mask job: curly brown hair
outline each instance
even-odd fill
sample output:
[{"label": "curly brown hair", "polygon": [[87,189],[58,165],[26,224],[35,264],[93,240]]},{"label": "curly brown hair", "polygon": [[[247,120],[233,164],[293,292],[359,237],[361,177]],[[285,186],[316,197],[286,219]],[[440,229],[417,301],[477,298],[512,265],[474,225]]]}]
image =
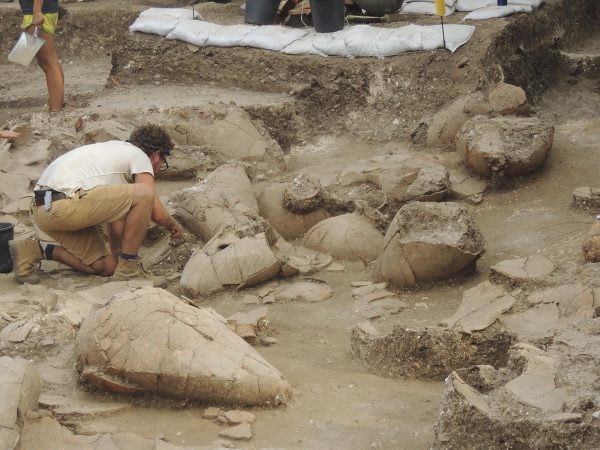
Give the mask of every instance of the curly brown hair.
[{"label": "curly brown hair", "polygon": [[143,150],[148,156],[159,150],[163,156],[169,156],[174,146],[168,133],[163,127],[157,125],[149,124],[138,127],[132,132],[128,141],[129,142]]}]

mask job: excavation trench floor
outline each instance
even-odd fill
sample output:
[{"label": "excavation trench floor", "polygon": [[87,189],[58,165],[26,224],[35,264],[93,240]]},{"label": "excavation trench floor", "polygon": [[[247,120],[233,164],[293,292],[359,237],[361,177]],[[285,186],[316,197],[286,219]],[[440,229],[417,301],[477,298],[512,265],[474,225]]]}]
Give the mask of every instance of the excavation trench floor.
[{"label": "excavation trench floor", "polygon": [[[334,289],[334,296],[320,303],[289,302],[269,305],[269,323],[277,344],[257,347],[258,351],[287,377],[294,391],[294,398],[286,408],[251,410],[257,415],[252,442],[239,444],[239,448],[334,449],[427,449],[431,444],[443,382],[389,379],[369,374],[350,354],[350,328],[361,320],[352,310],[351,281],[372,279],[372,267],[342,261],[346,268],[341,272],[320,272],[313,277],[323,280]],[[486,279],[490,266],[504,259],[542,254],[556,263],[567,282],[574,280],[593,282],[595,269],[584,263],[579,247],[594,213],[571,208],[571,191],[578,186],[599,186],[600,158],[600,97],[597,80],[562,79],[534,106],[538,115],[556,125],[554,148],[542,171],[501,190],[486,193],[480,205],[464,204],[470,209],[486,240],[486,252],[473,276],[399,294],[410,306],[400,314],[373,321],[376,327],[386,332],[396,325],[435,325],[455,311],[465,290]],[[271,92],[250,89],[245,82],[234,88],[203,83],[187,84],[166,82],[143,84],[127,83],[105,87],[111,70],[110,55],[80,58],[71,54],[63,60],[68,96],[73,100],[66,113],[75,117],[111,110],[140,115],[149,110],[199,106],[220,102],[253,109],[285,106],[300,100],[286,90]],[[176,445],[211,445],[223,427],[201,417],[206,405],[183,404],[159,399],[136,399],[129,409],[101,418],[70,418],[70,427],[82,433],[128,431],[147,437],[159,436]],[[323,179],[331,178],[349,163],[374,155],[388,154],[410,145],[406,135],[383,144],[362,140],[360,132],[340,136],[345,130],[338,123],[326,132],[313,133],[304,129],[286,154],[287,176],[300,173],[316,174]],[[42,109],[45,99],[45,87],[36,67],[26,70],[4,64],[0,65],[0,126],[16,117],[26,118]],[[30,349],[24,356],[39,363],[42,376],[51,381],[52,392],[87,401],[107,400],[108,396],[88,392],[75,384],[71,348],[66,341],[54,347],[52,365],[45,361],[46,349]],[[42,279],[46,286],[64,289],[80,289],[103,283],[99,278],[81,276],[60,268]],[[257,306],[242,304],[239,293],[215,296],[204,303],[226,317],[237,311],[247,311]],[[160,193],[169,194],[194,182],[159,182]],[[0,295],[18,287],[11,275],[0,275]],[[428,107],[443,102],[432,92]],[[585,49],[598,48],[598,42],[586,41]],[[504,22],[493,21],[491,28],[500,28]],[[84,3],[94,10],[96,3]]]}]

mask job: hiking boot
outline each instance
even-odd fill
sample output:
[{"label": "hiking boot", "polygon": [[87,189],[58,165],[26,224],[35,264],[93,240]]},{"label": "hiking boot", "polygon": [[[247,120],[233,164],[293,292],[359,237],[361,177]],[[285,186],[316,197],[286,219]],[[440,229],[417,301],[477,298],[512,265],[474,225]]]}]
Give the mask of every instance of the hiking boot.
[{"label": "hiking boot", "polygon": [[125,259],[120,257],[118,264],[112,278],[115,281],[126,281],[144,279],[151,281],[154,287],[163,287],[168,284],[165,277],[158,276],[154,276],[145,271],[141,263],[141,259]]},{"label": "hiking boot", "polygon": [[37,270],[43,257],[42,251],[38,239],[32,240],[9,240],[9,248],[13,264],[13,271],[18,282],[22,284],[26,283],[37,284],[40,280]]}]

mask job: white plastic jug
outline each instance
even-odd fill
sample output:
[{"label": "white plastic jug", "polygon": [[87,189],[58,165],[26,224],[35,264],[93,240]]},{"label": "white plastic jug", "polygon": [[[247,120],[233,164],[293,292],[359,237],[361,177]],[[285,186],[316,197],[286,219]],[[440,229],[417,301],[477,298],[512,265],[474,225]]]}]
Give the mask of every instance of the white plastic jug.
[{"label": "white plastic jug", "polygon": [[42,46],[47,42],[44,39],[37,36],[39,28],[37,26],[32,36],[26,32],[22,32],[14,47],[8,56],[8,60],[15,63],[20,64],[24,66],[28,66]]}]

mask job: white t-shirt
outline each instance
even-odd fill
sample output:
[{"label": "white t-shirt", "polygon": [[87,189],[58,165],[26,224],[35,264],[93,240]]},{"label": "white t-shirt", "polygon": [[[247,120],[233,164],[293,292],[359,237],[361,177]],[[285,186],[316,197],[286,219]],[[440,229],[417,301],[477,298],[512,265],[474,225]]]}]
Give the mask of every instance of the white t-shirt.
[{"label": "white t-shirt", "polygon": [[70,197],[79,189],[89,190],[99,186],[106,186],[133,183],[133,175],[141,173],[148,173],[154,176],[152,165],[148,156],[140,149],[132,144],[120,141],[108,141],[79,147],[64,154],[51,163],[42,174],[36,185],[35,189],[50,188],[63,193]]}]

